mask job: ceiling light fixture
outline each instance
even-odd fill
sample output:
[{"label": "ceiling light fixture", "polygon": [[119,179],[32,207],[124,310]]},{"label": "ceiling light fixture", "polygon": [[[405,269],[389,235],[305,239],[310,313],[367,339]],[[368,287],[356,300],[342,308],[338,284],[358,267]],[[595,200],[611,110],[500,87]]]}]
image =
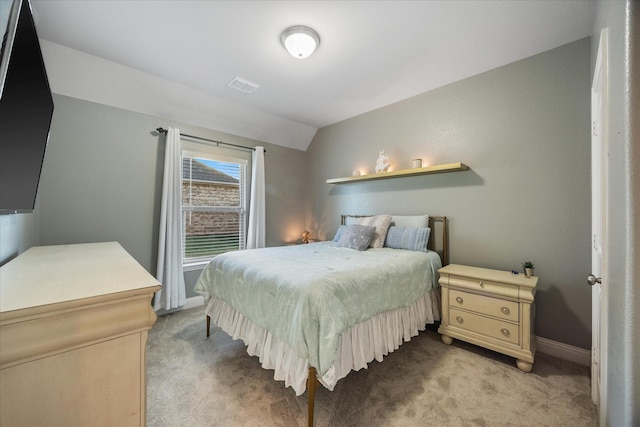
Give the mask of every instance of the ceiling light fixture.
[{"label": "ceiling light fixture", "polygon": [[294,58],[303,59],[310,56],[320,44],[319,34],[309,27],[301,26],[294,26],[287,29],[282,33],[281,40],[283,45]]}]

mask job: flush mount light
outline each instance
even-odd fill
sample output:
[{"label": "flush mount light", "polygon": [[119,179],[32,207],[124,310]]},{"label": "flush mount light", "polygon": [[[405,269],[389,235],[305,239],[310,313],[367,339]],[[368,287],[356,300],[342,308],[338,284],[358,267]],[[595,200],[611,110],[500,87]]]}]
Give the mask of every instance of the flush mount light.
[{"label": "flush mount light", "polygon": [[287,29],[282,33],[281,40],[283,45],[294,58],[301,59],[309,57],[315,50],[320,43],[319,35],[311,28],[303,26],[294,26]]}]

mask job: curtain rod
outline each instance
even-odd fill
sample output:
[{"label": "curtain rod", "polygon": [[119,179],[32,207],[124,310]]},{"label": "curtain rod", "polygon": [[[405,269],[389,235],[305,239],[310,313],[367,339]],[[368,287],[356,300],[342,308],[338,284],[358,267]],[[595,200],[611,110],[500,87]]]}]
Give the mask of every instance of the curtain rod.
[{"label": "curtain rod", "polygon": [[[221,144],[238,148],[243,149],[251,150],[255,150],[255,147],[250,147],[228,143],[196,136],[181,133],[180,135],[190,138],[217,144],[217,146]],[[159,127],[155,129],[157,132],[166,134],[169,130]],[[264,149],[264,153],[266,154],[266,149]]]}]

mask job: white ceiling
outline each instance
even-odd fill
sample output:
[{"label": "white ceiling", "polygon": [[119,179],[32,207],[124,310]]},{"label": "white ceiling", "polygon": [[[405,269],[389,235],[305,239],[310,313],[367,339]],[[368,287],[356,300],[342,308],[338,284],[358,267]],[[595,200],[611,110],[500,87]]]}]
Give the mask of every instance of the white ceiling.
[{"label": "white ceiling", "polygon": [[[594,2],[582,0],[479,1],[235,1],[31,0],[40,38],[118,63],[184,85],[214,97],[315,128],[320,128],[453,82],[571,42],[590,35]],[[280,33],[291,25],[306,25],[316,30],[322,39],[318,50],[307,60],[292,59],[280,43]],[[255,82],[261,87],[251,95],[226,86],[236,76]],[[303,150],[311,141],[300,141]]]}]

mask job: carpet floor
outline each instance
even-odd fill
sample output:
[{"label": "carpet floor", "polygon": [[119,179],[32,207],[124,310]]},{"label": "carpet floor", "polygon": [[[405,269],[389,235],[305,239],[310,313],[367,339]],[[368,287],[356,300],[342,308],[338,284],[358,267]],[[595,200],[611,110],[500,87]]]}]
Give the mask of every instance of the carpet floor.
[{"label": "carpet floor", "polygon": [[[351,373],[337,384],[333,392],[319,386],[316,393],[315,426],[332,426],[554,426],[598,426],[596,409],[590,398],[589,368],[538,353],[532,372],[527,374],[517,369],[512,358],[455,340],[453,345],[444,345],[435,331],[425,331],[386,357],[383,362],[372,362],[367,369]],[[273,379],[273,371],[262,369],[257,358],[248,356],[242,341],[235,341],[218,328],[212,328],[211,338],[206,338],[204,306],[159,317],[150,333],[147,348],[147,425],[152,427],[203,426],[306,426],[307,395],[298,396],[282,382]]]}]

